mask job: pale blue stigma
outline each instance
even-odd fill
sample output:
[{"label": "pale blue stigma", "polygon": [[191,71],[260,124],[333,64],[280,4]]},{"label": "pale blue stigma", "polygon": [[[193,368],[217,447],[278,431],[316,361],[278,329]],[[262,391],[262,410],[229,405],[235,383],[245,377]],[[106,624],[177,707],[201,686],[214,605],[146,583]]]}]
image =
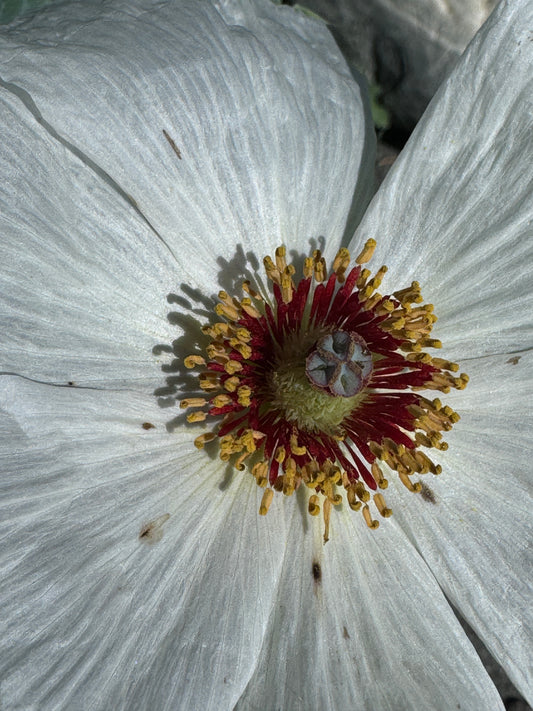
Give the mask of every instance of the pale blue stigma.
[{"label": "pale blue stigma", "polygon": [[310,382],[317,388],[328,391],[331,395],[348,398],[357,395],[367,384],[372,372],[372,357],[363,339],[355,333],[342,331],[336,331],[331,334],[327,334],[317,341],[314,348],[309,354],[306,360],[306,375]]}]

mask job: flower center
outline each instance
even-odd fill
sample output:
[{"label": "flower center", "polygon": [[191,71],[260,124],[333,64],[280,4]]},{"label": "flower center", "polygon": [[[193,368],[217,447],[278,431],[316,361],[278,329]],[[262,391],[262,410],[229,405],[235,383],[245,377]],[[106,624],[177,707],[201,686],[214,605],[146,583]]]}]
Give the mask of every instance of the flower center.
[{"label": "flower center", "polygon": [[363,339],[356,333],[338,330],[324,336],[316,343],[314,348],[306,358],[306,375],[310,383],[334,396],[345,398],[351,398],[361,391],[368,381],[372,371],[372,356]]},{"label": "flower center", "polygon": [[382,266],[374,276],[361,265],[370,260],[376,243],[369,239],[350,270],[351,257],[346,249],[339,250],[328,276],[325,261],[318,250],[305,260],[302,278],[296,283],[294,265],[286,263],[284,247],[277,248],[274,262],[269,256],[263,261],[274,295],[260,294],[246,281],[243,286],[246,296],[240,300],[220,291],[216,314],[224,320],[202,328],[211,339],[207,348],[185,358],[186,368],[200,367],[199,387],[207,395],[182,399],[181,407],[194,409],[187,417],[189,423],[213,418],[214,426],[194,440],[200,450],[209,441],[217,439],[222,461],[231,461],[239,471],[248,470],[264,490],[259,513],[266,514],[276,491],[289,495],[302,485],[313,491],[309,500],[309,514],[323,513],[327,541],[331,508],[341,502],[343,490],[350,508],[361,511],[369,528],[378,528],[370,508],[371,497],[380,517],[392,515],[380,490],[387,488],[386,471],[395,470],[401,482],[414,493],[422,489],[420,481],[411,481],[412,474],[439,474],[441,470],[420,448],[448,448],[441,436],[460,418],[452,409],[419,394],[422,388],[444,392],[467,386],[467,375],[455,376],[458,365],[429,355],[423,349],[441,347],[440,342],[429,337],[435,318],[432,305],[423,305],[418,282],[387,297],[376,292],[387,269]]}]

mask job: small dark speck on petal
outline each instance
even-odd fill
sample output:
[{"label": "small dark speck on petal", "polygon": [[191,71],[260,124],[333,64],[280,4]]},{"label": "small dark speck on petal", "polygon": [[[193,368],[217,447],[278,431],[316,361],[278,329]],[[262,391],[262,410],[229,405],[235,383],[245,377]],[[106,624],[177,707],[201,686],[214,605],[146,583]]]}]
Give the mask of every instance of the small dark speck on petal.
[{"label": "small dark speck on petal", "polygon": [[519,361],[521,358],[521,356],[515,356],[510,358],[505,362],[512,365],[517,365]]},{"label": "small dark speck on petal", "polygon": [[350,639],[350,636],[347,630],[346,626],[343,626],[343,637],[346,639]]},{"label": "small dark speck on petal", "polygon": [[433,491],[425,482],[421,482],[422,487],[420,491],[420,495],[424,500],[433,504],[437,504],[437,500],[435,495]]},{"label": "small dark speck on petal", "polygon": [[320,583],[321,581],[322,573],[320,564],[316,561],[314,561],[312,565],[312,573],[315,583]]},{"label": "small dark speck on petal", "polygon": [[163,524],[171,517],[168,512],[157,518],[143,525],[139,533],[139,539],[144,542],[151,544],[159,542],[163,535]]},{"label": "small dark speck on petal", "polygon": [[149,430],[155,427],[156,426],[149,422],[145,422],[143,423],[142,424],[142,428],[145,430]]}]

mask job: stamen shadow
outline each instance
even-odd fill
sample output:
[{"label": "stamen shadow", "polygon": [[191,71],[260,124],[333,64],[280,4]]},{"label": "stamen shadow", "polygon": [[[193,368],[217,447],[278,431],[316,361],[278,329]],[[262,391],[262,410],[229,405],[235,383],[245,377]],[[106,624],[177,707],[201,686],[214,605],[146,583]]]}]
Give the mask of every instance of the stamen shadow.
[{"label": "stamen shadow", "polygon": [[[206,430],[202,423],[189,423],[185,410],[179,410],[179,400],[191,397],[205,397],[206,393],[200,389],[196,372],[185,367],[184,362],[186,357],[192,355],[203,355],[211,339],[201,330],[204,325],[213,325],[221,319],[214,313],[218,301],[218,293],[208,294],[181,282],[178,293],[169,293],[166,298],[170,308],[167,317],[170,324],[177,327],[182,333],[170,343],[158,343],[152,347],[152,354],[166,361],[161,365],[162,383],[153,393],[159,407],[172,412],[172,416],[165,423],[167,431],[171,433],[178,429],[191,430],[191,440]],[[249,281],[252,288],[268,298],[272,294],[262,273],[262,262],[252,250],[246,251],[240,243],[230,261],[220,257],[216,260],[219,268],[217,276],[218,286],[231,295],[241,295],[243,281]],[[305,254],[292,249],[288,253],[297,270],[301,270],[306,257],[315,249],[324,250],[326,239],[322,236],[308,239],[309,252]],[[222,491],[228,489],[239,474],[232,465],[221,463],[221,480],[219,486]],[[206,443],[202,453],[212,460],[217,459],[219,453],[217,442]],[[303,517],[304,525],[308,525],[307,515]]]}]

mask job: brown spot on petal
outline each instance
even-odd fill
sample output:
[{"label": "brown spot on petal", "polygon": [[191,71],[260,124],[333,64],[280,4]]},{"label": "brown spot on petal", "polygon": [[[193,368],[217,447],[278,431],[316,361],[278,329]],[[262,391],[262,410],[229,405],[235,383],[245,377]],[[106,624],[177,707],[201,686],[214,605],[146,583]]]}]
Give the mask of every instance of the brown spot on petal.
[{"label": "brown spot on petal", "polygon": [[312,565],[312,573],[314,581],[318,584],[321,583],[322,573],[320,564],[316,561],[314,561]]},{"label": "brown spot on petal", "polygon": [[346,639],[350,639],[350,636],[346,627],[347,626],[343,626],[343,638]]},{"label": "brown spot on petal", "polygon": [[153,544],[161,540],[163,533],[163,524],[170,518],[170,514],[166,513],[147,523],[142,525],[139,535],[140,540],[149,544]]},{"label": "brown spot on petal", "polygon": [[433,504],[437,504],[437,500],[435,495],[432,489],[424,482],[420,482],[421,484],[420,495],[424,500]]},{"label": "brown spot on petal", "polygon": [[155,427],[156,426],[149,422],[145,422],[143,423],[142,424],[142,428],[145,430],[149,430]]},{"label": "brown spot on petal", "polygon": [[517,365],[519,361],[521,358],[521,356],[516,356],[509,358],[506,362],[507,364],[516,365]]},{"label": "brown spot on petal", "polygon": [[177,146],[175,142],[165,129],[163,129],[163,133],[166,139],[170,145],[172,149],[176,155],[178,159],[182,159],[181,151],[180,150]]}]

